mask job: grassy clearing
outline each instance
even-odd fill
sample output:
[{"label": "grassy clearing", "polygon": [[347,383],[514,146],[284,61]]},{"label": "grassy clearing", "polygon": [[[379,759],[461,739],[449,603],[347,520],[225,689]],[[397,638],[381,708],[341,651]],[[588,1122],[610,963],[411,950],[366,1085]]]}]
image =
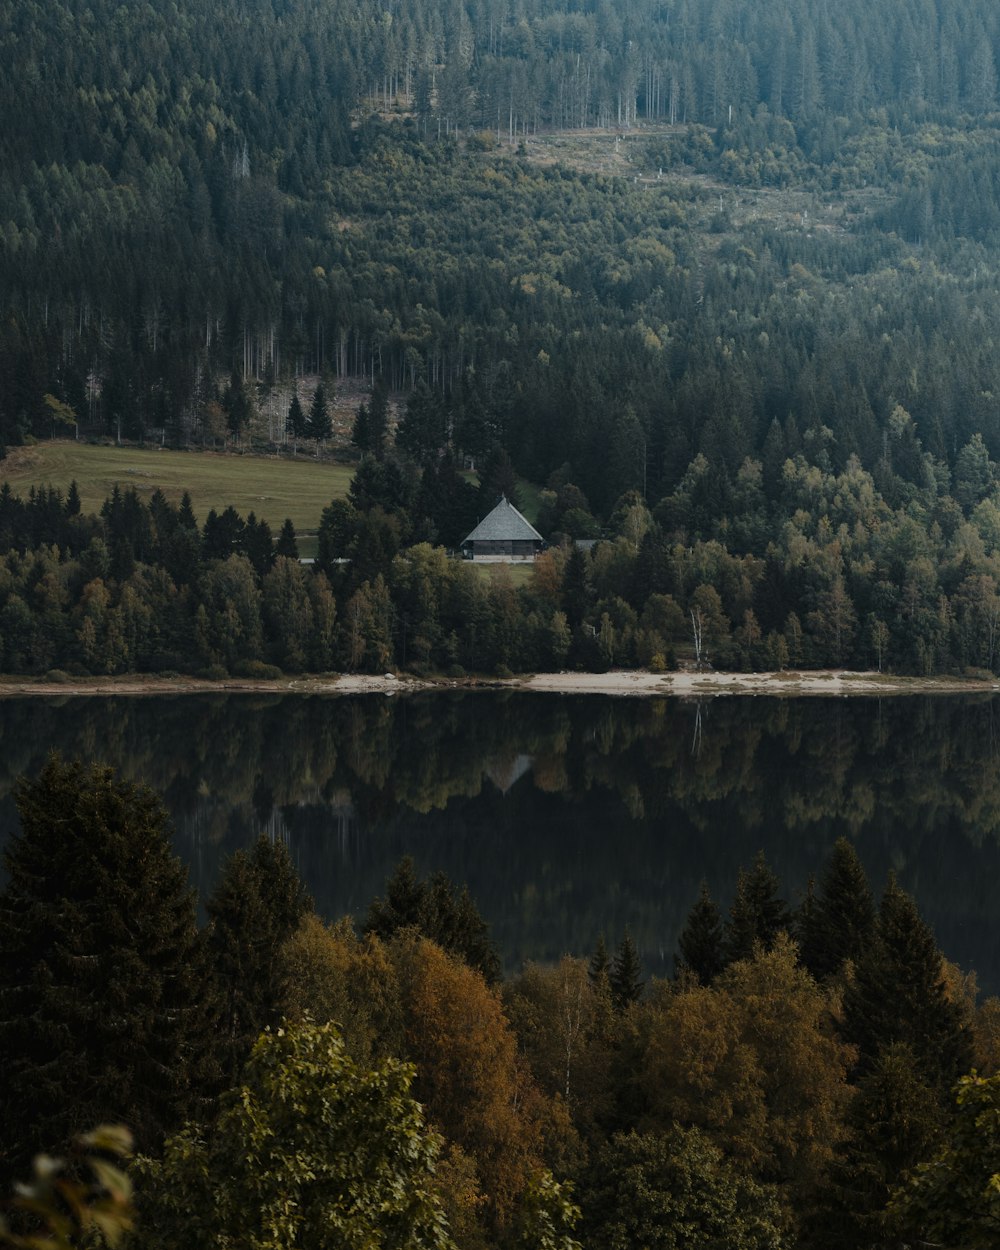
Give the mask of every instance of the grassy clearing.
[{"label": "grassy clearing", "polygon": [[252,511],[276,531],[288,516],[300,533],[317,530],[322,510],[333,498],[345,497],[354,471],[350,466],[306,459],[293,460],[274,457],[97,446],[60,441],[13,449],[0,465],[0,483],[8,482],[15,493],[25,497],[31,486],[50,485],[65,492],[75,478],[85,512],[97,511],[116,483],[123,488],[131,486],[146,500],[158,486],[173,503],[179,503],[185,489],[190,492],[196,517],[202,522],[212,507],[220,511],[231,504],[244,516]]},{"label": "grassy clearing", "polygon": [[484,579],[489,580],[496,571],[502,569],[507,570],[515,587],[520,587],[528,585],[532,579],[534,565],[530,562],[513,564],[493,563],[478,563],[473,561],[471,563],[474,570]]}]

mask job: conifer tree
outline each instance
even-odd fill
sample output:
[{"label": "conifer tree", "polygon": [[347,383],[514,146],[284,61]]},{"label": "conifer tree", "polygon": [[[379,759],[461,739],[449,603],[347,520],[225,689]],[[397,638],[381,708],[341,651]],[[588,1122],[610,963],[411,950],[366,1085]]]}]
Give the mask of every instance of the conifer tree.
[{"label": "conifer tree", "polygon": [[318,442],[328,438],[332,431],[332,425],[328,411],[325,390],[321,381],[317,386],[310,409],[307,427],[307,436]]},{"label": "conifer tree", "polygon": [[80,514],[81,508],[81,502],[78,485],[75,479],[73,479],[68,490],[65,506],[65,512],[67,517],[72,517]]},{"label": "conifer tree", "polygon": [[181,501],[178,513],[178,523],[180,527],[197,531],[198,527],[197,521],[193,512],[192,499],[189,491],[185,490],[182,495]]},{"label": "conifer tree", "polygon": [[689,914],[679,939],[679,956],[675,959],[678,975],[684,970],[691,970],[703,985],[710,985],[725,965],[723,950],[723,929],[719,909],[709,891],[707,883],[702,880],[699,896]]},{"label": "conifer tree", "polygon": [[810,905],[800,912],[797,928],[802,962],[818,980],[835,974],[849,958],[855,965],[871,945],[875,927],[875,906],[865,872],[852,845],[843,837],[838,839]]},{"label": "conifer tree", "polygon": [[275,555],[297,560],[299,557],[299,553],[296,532],[291,518],[285,518],[275,549]]},{"label": "conifer tree", "polygon": [[417,878],[412,857],[405,856],[387,883],[385,899],[375,899],[370,906],[365,931],[387,941],[402,930],[411,929],[430,939],[480,972],[490,985],[500,978],[501,966],[495,946],[489,936],[489,928],[478,911],[466,887],[458,890],[444,873],[436,873],[426,882]]},{"label": "conifer tree", "polygon": [[609,982],[611,963],[607,950],[605,937],[602,931],[599,937],[588,967],[588,977],[592,985],[596,987]]},{"label": "conifer tree", "polygon": [[371,421],[367,403],[361,403],[358,408],[352,428],[351,443],[365,453],[371,453]]},{"label": "conifer tree", "polygon": [[725,933],[725,952],[727,963],[752,957],[754,944],[758,943],[765,949],[771,948],[778,933],[789,926],[789,914],[786,904],[778,895],[780,883],[761,850],[757,855],[750,871],[740,870],[735,895]]},{"label": "conifer tree", "polygon": [[284,846],[262,834],[250,849],[237,851],[227,862],[206,907],[211,921],[209,943],[219,995],[224,1074],[231,1081],[236,1078],[259,1033],[274,1023],[279,997],[276,962],[281,945],[293,934],[312,905]]},{"label": "conifer tree", "polygon": [[117,778],[111,768],[64,762],[52,755],[35,780],[20,780],[16,793],[21,829],[5,850],[7,883],[0,900],[0,1097],[4,1130],[0,1134],[0,1173],[22,1168],[41,1141],[60,1149],[73,1135],[102,1122],[126,1122],[142,1149],[155,1149],[163,1135],[196,1111],[214,1078],[211,1006],[203,943],[197,927],[195,901],[186,870],[171,850],[167,816],[159,799],[149,790]]},{"label": "conifer tree", "polygon": [[306,437],[307,420],[296,389],[293,393],[289,406],[286,422],[286,432],[294,441]]},{"label": "conifer tree", "polygon": [[613,961],[609,977],[613,1007],[619,1012],[623,1012],[631,1003],[636,1002],[641,998],[645,982],[641,978],[641,966],[636,947],[630,935],[626,932]]},{"label": "conifer tree", "polygon": [[972,1066],[972,1042],[959,1005],[948,998],[942,972],[942,958],[929,927],[921,918],[913,899],[897,885],[894,875],[890,874],[880,905],[874,939],[858,963],[855,976],[844,996],[844,1032],[846,1039],[859,1047],[859,1068],[862,1073],[870,1070],[882,1051],[896,1043],[905,1043],[912,1051],[920,1076],[945,1096],[956,1079]]},{"label": "conifer tree", "polygon": [[838,1250],[849,1245],[854,1250],[872,1250],[890,1243],[885,1211],[892,1189],[906,1172],[933,1152],[945,1119],[938,1094],[921,1076],[910,1047],[897,1042],[882,1051],[868,1072],[861,1079],[847,1116],[848,1136],[838,1149],[837,1157],[818,1196],[817,1208],[808,1221],[807,1243],[819,1250]]}]

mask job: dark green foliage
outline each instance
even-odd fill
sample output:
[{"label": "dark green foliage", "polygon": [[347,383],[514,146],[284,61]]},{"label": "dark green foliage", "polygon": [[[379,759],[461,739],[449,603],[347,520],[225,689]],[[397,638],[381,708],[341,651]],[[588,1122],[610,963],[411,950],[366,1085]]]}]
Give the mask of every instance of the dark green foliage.
[{"label": "dark green foliage", "polygon": [[282,526],[274,551],[275,556],[281,556],[295,560],[299,559],[298,543],[294,525],[290,518],[286,518]]},{"label": "dark green foliage", "polygon": [[297,388],[293,392],[289,406],[286,421],[286,431],[289,437],[294,440],[301,440],[307,436],[307,418],[300,401]]},{"label": "dark green foliage", "polygon": [[779,897],[780,881],[767,862],[763,851],[759,851],[749,872],[741,868],[738,876],[736,892],[730,911],[730,918],[726,925],[724,949],[727,962],[751,958],[755,944],[759,944],[765,949],[770,949],[778,933],[788,928],[790,918],[786,903]]},{"label": "dark green foliage", "polygon": [[645,985],[641,975],[641,965],[635,943],[627,931],[617,950],[610,969],[609,980],[612,1004],[617,1012],[624,1012],[632,1003],[639,1002]]},{"label": "dark green foliage", "polygon": [[702,881],[698,899],[691,910],[678,940],[679,954],[676,959],[677,973],[692,972],[702,985],[710,985],[725,965],[723,950],[723,928],[719,910],[708,889],[707,882]]},{"label": "dark green foliage", "polygon": [[306,425],[306,437],[320,441],[329,438],[332,431],[332,424],[327,405],[325,388],[321,382],[315,390]]},{"label": "dark green foliage", "polygon": [[910,1048],[898,1042],[883,1050],[859,1083],[848,1113],[848,1136],[838,1149],[837,1159],[821,1192],[815,1216],[809,1220],[808,1244],[820,1250],[839,1250],[846,1245],[859,1250],[878,1250],[899,1234],[887,1217],[886,1207],[894,1186],[920,1161],[929,1157],[940,1137],[945,1119],[938,1092],[922,1078]]},{"label": "dark green foliage", "polygon": [[196,926],[195,903],[185,869],[171,851],[167,818],[160,800],[148,790],[119,779],[110,768],[65,762],[53,755],[34,781],[23,780],[16,791],[21,830],[6,849],[7,885],[0,899],[0,1098],[3,1108],[2,1171],[22,1170],[40,1140],[59,1148],[88,1125],[110,1122],[128,1123],[142,1149],[155,1149],[164,1135],[195,1111],[214,1076],[211,1060],[213,1021],[205,950]]},{"label": "dark green foliage", "polygon": [[417,878],[412,857],[405,856],[387,882],[385,899],[374,899],[369,909],[365,930],[385,940],[406,929],[416,930],[482,973],[490,985],[499,979],[501,968],[498,952],[489,937],[489,929],[464,886],[460,891],[442,872],[422,881]]},{"label": "dark green foliage", "polygon": [[242,1086],[225,1096],[218,1121],[202,1133],[193,1126],[169,1140],[161,1160],[144,1160],[141,1166],[140,1209],[143,1243],[155,1250],[171,1250],[184,1244],[217,1250],[227,1246],[338,1247],[355,1250],[376,1246],[389,1250],[454,1250],[433,1184],[440,1140],[427,1129],[421,1108],[409,1092],[413,1068],[392,1058],[367,1071],[348,1056],[334,1024],[292,1024],[259,1040],[248,1063]]},{"label": "dark green foliage", "polygon": [[956,1090],[956,1108],[941,1148],[934,1154],[926,1153],[920,1167],[898,1188],[890,1208],[890,1216],[899,1222],[905,1236],[913,1241],[972,1250],[993,1250],[1000,1242],[1000,1193],[996,1179],[1000,1176],[1000,1076],[984,1078],[974,1074],[961,1078]]},{"label": "dark green foliage", "polygon": [[859,1047],[859,1071],[869,1072],[883,1050],[900,1042],[910,1048],[920,1076],[944,1098],[957,1078],[972,1066],[971,1040],[959,1005],[949,1000],[942,975],[941,956],[929,927],[921,918],[912,898],[899,887],[891,873],[880,904],[874,939],[858,963],[844,998],[844,1037]]},{"label": "dark green foliage", "polygon": [[220,1012],[219,1031],[224,1074],[229,1082],[235,1081],[260,1031],[277,1023],[278,988],[274,964],[284,941],[292,935],[312,905],[283,844],[262,834],[249,850],[240,850],[230,857],[207,904],[210,925],[208,938]]},{"label": "dark green foliage", "polygon": [[799,916],[796,928],[802,962],[818,980],[837,973],[847,959],[857,963],[870,947],[875,932],[875,906],[865,872],[851,844],[844,838],[839,838],[820,878],[819,888],[811,898],[809,907]]},{"label": "dark green foliage", "polygon": [[783,1221],[774,1191],[753,1181],[725,1159],[721,1151],[699,1130],[676,1127],[663,1136],[637,1133],[616,1136],[599,1151],[582,1195],[584,1244],[591,1250],[622,1250],[626,1247],[642,1247],[646,1250],[688,1250],[694,1246],[711,1250],[780,1250],[787,1245],[783,1232]]},{"label": "dark green foliage", "polygon": [[609,982],[611,963],[603,932],[599,937],[588,967],[588,978],[595,987]]}]

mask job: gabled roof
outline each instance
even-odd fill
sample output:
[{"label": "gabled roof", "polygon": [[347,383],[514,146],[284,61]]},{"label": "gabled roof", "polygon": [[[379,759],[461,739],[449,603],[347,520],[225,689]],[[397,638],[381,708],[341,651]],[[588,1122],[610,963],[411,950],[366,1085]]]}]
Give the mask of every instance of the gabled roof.
[{"label": "gabled roof", "polygon": [[476,541],[485,541],[532,540],[543,542],[542,537],[517,509],[504,496],[496,506],[465,539],[462,545]]}]

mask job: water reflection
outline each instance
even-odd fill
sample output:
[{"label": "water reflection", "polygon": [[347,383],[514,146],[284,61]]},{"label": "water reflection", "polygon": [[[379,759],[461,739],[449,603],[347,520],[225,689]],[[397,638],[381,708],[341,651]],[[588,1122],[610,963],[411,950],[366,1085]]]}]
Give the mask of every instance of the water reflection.
[{"label": "water reflection", "polygon": [[762,847],[796,900],[840,833],[851,836],[878,886],[891,866],[917,898],[948,956],[979,972],[982,985],[1000,991],[1000,953],[993,916],[1000,878],[1000,704],[988,698],[801,700],[625,700],[467,691],[396,699],[218,695],[138,699],[11,700],[0,703],[0,829],[9,830],[16,819],[10,794],[15,775],[36,772],[48,750],[105,760],[162,791],[177,827],[177,845],[202,893],[211,887],[222,858],[264,829],[286,841],[324,914],[363,913],[402,854],[412,853],[422,871],[440,868],[468,885],[491,923],[508,963],[590,951],[602,930],[612,942],[629,926],[651,971],[669,971],[678,930],[704,876],[716,896],[728,903],[738,869]]}]

